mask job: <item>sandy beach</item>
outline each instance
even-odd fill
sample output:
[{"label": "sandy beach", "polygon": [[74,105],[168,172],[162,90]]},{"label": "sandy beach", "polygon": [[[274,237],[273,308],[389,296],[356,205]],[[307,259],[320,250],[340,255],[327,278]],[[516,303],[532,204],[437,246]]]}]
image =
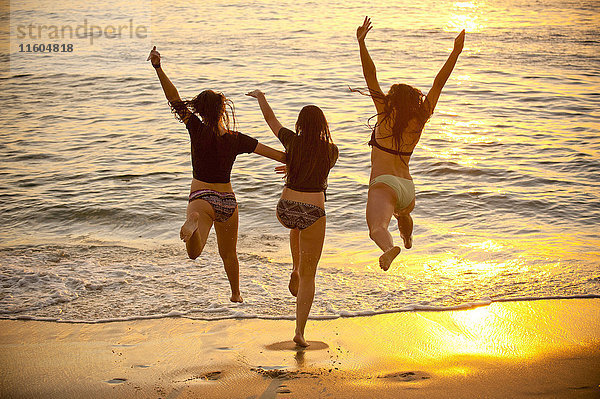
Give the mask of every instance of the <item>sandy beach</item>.
[{"label": "sandy beach", "polygon": [[295,347],[290,340],[294,322],[285,320],[242,320],[200,321],[181,318],[173,318],[92,324],[78,324],[17,320],[0,320],[1,385],[0,397],[5,398],[271,398],[345,398],[446,397],[450,398],[567,397],[600,397],[600,299],[571,299],[507,302],[460,311],[421,311],[328,320],[309,320],[306,334],[312,345],[304,351]]}]

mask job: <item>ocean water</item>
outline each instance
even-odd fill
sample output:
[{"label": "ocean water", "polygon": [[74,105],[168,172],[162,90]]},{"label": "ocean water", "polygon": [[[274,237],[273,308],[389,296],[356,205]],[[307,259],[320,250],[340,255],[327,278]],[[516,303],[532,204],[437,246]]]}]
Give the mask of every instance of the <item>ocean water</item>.
[{"label": "ocean water", "polygon": [[[243,95],[256,87],[264,91],[281,123],[292,129],[301,106],[312,103],[323,108],[341,156],[329,179],[326,244],[317,274],[317,290],[311,317],[324,318],[423,309],[453,309],[493,301],[563,297],[600,296],[600,19],[597,1],[519,0],[432,1],[421,4],[403,0],[370,3],[337,0],[300,3],[289,1],[169,2],[158,0],[91,5],[80,0],[11,2],[9,10],[3,8],[0,65],[0,317],[92,322],[171,315],[207,319],[239,317],[293,318],[295,300],[286,290],[291,265],[287,230],[278,224],[273,212],[284,182],[273,171],[275,163],[252,154],[239,156],[231,176],[240,209],[239,255],[243,304],[229,303],[229,288],[212,234],[201,258],[190,261],[177,234],[184,219],[191,174],[188,132],[172,116],[152,67],[145,60],[152,44],[163,54],[163,68],[184,97],[189,99],[205,88],[220,90],[235,102],[238,129],[275,148],[282,148],[265,125],[255,100]],[[378,248],[369,240],[364,217],[370,167],[367,119],[375,113],[370,99],[347,89],[364,87],[354,30],[368,13],[375,25],[367,40],[384,91],[393,83],[409,83],[427,92],[450,52],[456,33],[466,27],[466,46],[410,161],[417,192],[413,249],[403,251],[387,273],[377,267]],[[20,53],[17,45],[41,41],[16,36],[16,24],[116,24],[130,20],[149,29],[146,38],[55,39],[52,43],[74,43],[72,53]]]}]

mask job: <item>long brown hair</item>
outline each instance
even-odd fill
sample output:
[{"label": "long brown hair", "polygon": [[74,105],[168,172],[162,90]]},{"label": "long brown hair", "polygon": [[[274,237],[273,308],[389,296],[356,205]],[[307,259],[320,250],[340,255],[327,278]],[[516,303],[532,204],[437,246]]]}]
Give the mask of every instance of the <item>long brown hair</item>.
[{"label": "long brown hair", "polygon": [[428,108],[425,95],[418,89],[406,84],[393,84],[389,90],[387,95],[377,92],[372,91],[368,94],[363,93],[362,91],[350,88],[350,90],[369,96],[383,102],[384,106],[384,110],[380,113],[373,115],[369,120],[383,116],[382,120],[377,122],[373,128],[386,122],[392,122],[392,131],[391,135],[386,137],[392,137],[393,145],[394,149],[399,151],[401,146],[415,144],[404,142],[403,136],[411,119],[416,119],[418,124],[417,131],[421,131],[431,115]]},{"label": "long brown hair", "polygon": [[300,112],[295,127],[298,138],[298,147],[288,153],[287,158],[288,181],[297,179],[302,169],[305,174],[311,175],[318,173],[319,181],[323,181],[326,177],[331,166],[331,156],[330,145],[332,141],[327,121],[322,111],[319,107],[312,105],[306,105]]},{"label": "long brown hair", "polygon": [[[236,127],[235,110],[233,102],[222,93],[211,90],[204,90],[191,100],[184,100],[180,103],[171,105],[174,115],[180,120],[179,114],[177,107],[185,106],[193,113],[199,116],[205,125],[218,137],[219,133],[218,127],[221,120],[229,133],[235,133]],[[230,122],[233,122],[233,129],[230,128]],[[230,117],[227,107],[231,111]]]},{"label": "long brown hair", "polygon": [[422,130],[430,115],[427,111],[425,105],[425,95],[418,89],[406,84],[393,84],[385,97],[382,124],[387,120],[392,121],[392,137],[394,148],[398,151],[402,145],[407,144],[409,145],[414,143],[405,143],[403,140],[403,135],[411,119],[416,119],[418,124],[417,131]]}]

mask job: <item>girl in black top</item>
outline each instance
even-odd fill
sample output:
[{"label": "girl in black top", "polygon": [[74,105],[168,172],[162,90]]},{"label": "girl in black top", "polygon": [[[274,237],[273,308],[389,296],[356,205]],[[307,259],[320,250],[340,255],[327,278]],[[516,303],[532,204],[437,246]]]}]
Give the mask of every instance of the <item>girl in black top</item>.
[{"label": "girl in black top", "polygon": [[324,240],[326,223],[324,205],[328,174],[338,158],[338,150],[331,140],[327,121],[323,113],[318,107],[311,105],[304,107],[299,114],[294,131],[284,128],[275,116],[262,91],[255,90],[246,94],[257,99],[264,117],[270,128],[286,148],[286,162],[287,176],[286,183],[277,207],[277,216],[281,224],[290,229],[290,245],[293,263],[293,270],[289,285],[292,295],[297,296],[295,342],[301,346],[309,346],[304,337],[304,330],[314,297],[316,268],[320,258]]},{"label": "girl in black top", "polygon": [[[224,95],[210,90],[205,90],[190,101],[182,101],[177,90],[160,66],[160,55],[154,47],[148,58],[154,66],[165,94],[177,118],[186,125],[190,135],[193,176],[187,210],[187,218],[180,231],[180,238],[185,242],[188,255],[191,259],[196,259],[202,252],[211,228],[214,224],[219,250],[231,288],[232,294],[230,300],[234,302],[243,302],[239,287],[239,265],[236,252],[238,221],[238,213],[237,204],[230,181],[230,173],[237,154],[254,153],[285,163],[285,154],[260,143],[255,139],[230,129],[230,117],[225,105],[231,106],[231,101],[226,99]],[[235,121],[232,108],[231,118]]]}]

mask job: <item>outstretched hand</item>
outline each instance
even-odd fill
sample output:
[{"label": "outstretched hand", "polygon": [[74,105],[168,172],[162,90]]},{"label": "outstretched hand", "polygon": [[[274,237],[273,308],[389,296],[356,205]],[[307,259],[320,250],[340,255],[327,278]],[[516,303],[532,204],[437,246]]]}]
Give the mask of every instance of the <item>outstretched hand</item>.
[{"label": "outstretched hand", "polygon": [[161,60],[160,55],[160,53],[156,50],[156,46],[154,46],[149,55],[147,59],[147,61],[152,61],[150,62],[154,65],[159,65]]},{"label": "outstretched hand", "polygon": [[264,93],[261,91],[257,89],[250,92],[246,93],[246,95],[255,98],[257,98],[261,96],[264,96]]},{"label": "outstretched hand", "polygon": [[356,33],[357,39],[359,42],[364,41],[365,38],[367,34],[372,28],[371,21],[369,17],[367,16],[366,15],[362,25],[357,28],[357,32]]},{"label": "outstretched hand", "polygon": [[462,51],[464,46],[465,34],[465,30],[463,29],[455,39],[454,44],[454,51],[460,54]]}]

